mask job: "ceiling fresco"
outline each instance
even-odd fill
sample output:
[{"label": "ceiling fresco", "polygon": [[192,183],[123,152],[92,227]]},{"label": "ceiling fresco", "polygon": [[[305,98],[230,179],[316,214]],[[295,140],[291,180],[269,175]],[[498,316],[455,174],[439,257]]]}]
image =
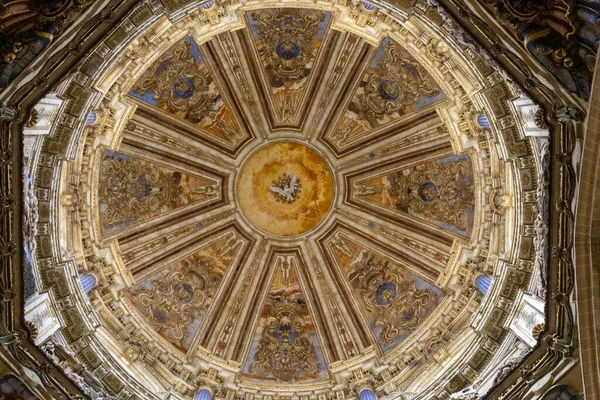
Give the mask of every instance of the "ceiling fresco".
[{"label": "ceiling fresco", "polygon": [[217,296],[227,296],[226,278],[231,279],[236,275],[242,252],[248,243],[233,230],[227,229],[213,232],[206,242],[194,246],[195,250],[191,255],[179,260],[180,253],[176,253],[162,262],[161,271],[139,281],[128,290],[127,297],[138,311],[153,327],[159,334],[183,352],[190,348],[201,324],[212,307]]},{"label": "ceiling fresco", "polygon": [[251,156],[242,168],[237,186],[238,193],[244,193],[238,199],[242,211],[254,226],[266,232],[278,236],[294,236],[307,232],[319,224],[329,211],[334,197],[333,177],[330,168],[317,152],[299,143],[291,142],[278,142],[266,146]]},{"label": "ceiling fresco", "polygon": [[145,71],[130,91],[130,95],[175,117],[175,121],[184,121],[194,125],[200,133],[228,148],[234,149],[249,136],[233,118],[216,84],[215,79],[208,67],[197,44],[192,36],[186,36],[171,47]]},{"label": "ceiling fresco", "polygon": [[[189,34],[175,42],[140,75],[129,91],[130,104],[138,106],[123,136],[121,154],[103,149],[100,164],[90,172],[98,175],[98,211],[101,233],[117,241],[131,275],[121,300],[142,333],[153,340],[166,341],[174,353],[193,354],[201,348],[240,363],[240,379],[255,384],[296,385],[329,384],[331,364],[369,350],[381,356],[392,353],[423,325],[445,297],[440,278],[455,241],[466,244],[475,236],[477,183],[474,178],[475,164],[466,149],[456,155],[438,111],[446,98],[442,85],[406,48],[387,36],[377,45],[362,43],[364,50],[352,69],[340,70],[345,88],[313,117],[310,102],[328,86],[314,68],[333,68],[328,56],[336,39],[355,46],[361,40],[353,34],[343,38],[331,26],[331,13],[312,9],[281,8],[246,11],[243,29],[229,33],[238,44],[251,37],[255,46],[239,55],[250,68],[243,75],[260,94],[267,113],[241,118],[225,105],[234,103],[241,112],[249,112],[239,92],[228,90],[225,80],[213,78],[218,66],[231,63],[212,38],[201,45]],[[228,135],[225,129],[241,127],[252,118],[265,118],[269,132],[237,149],[249,135]],[[393,141],[419,134],[421,126],[439,138],[436,146],[405,151]],[[333,297],[347,327],[340,331],[326,321],[335,309],[318,298],[325,289]],[[231,239],[213,240],[230,222],[253,239],[249,242],[232,233]],[[382,243],[374,225],[384,225],[395,234]],[[328,272],[323,281],[313,275],[308,258]],[[369,142],[380,152],[393,147],[382,159],[362,149]],[[177,255],[197,240],[203,240],[192,253],[182,258]],[[179,128],[191,122],[205,141]],[[163,136],[150,146],[143,139],[155,131]],[[181,155],[184,142],[202,150]],[[244,278],[239,277],[249,266],[239,264],[245,257],[254,269]],[[349,161],[365,153],[369,156],[364,164]],[[356,223],[360,217],[369,219],[366,227]],[[143,230],[122,230],[141,225]],[[155,113],[139,100],[158,109]],[[324,123],[317,133],[310,129]],[[146,157],[128,155],[127,150]]]},{"label": "ceiling fresco", "polygon": [[310,79],[310,74],[317,74],[330,43],[323,44],[331,16],[331,13],[315,10],[288,8],[290,9],[277,9],[257,10],[246,13],[248,24],[262,68],[259,67],[258,72],[263,80],[264,87],[271,93],[264,93],[268,107],[277,112],[268,114],[272,119],[271,124],[278,127],[298,125],[299,121],[300,109],[305,105],[310,93],[310,84],[315,84],[315,79]]},{"label": "ceiling fresco", "polygon": [[[350,227],[339,226],[323,244],[331,265],[336,267],[342,285],[350,288],[357,300],[352,301],[355,308],[357,303],[373,332],[382,351],[386,352],[399,344],[412,332],[416,330],[423,321],[434,309],[443,295],[440,289],[424,280],[438,277],[427,276],[427,271],[419,270],[415,262],[405,255],[399,254],[392,258],[393,250],[383,248],[361,235],[352,233]],[[409,268],[418,271],[422,278],[410,272]],[[397,263],[394,259],[403,260]]]},{"label": "ceiling fresco", "polygon": [[466,153],[437,159],[421,164],[403,167],[400,161],[384,167],[386,171],[363,172],[348,179],[351,189],[347,196],[357,204],[362,204],[369,207],[382,209],[396,215],[397,220],[406,219],[406,214],[432,223],[438,227],[469,239],[473,226],[475,199],[473,187],[473,173],[471,160]]},{"label": "ceiling fresco", "polygon": [[300,279],[300,268],[307,269],[298,253],[275,252],[271,261],[271,275],[265,283],[266,297],[258,315],[259,319],[257,324],[243,372],[249,379],[291,383],[328,379],[328,373],[312,317]]},{"label": "ceiling fresco", "polygon": [[103,234],[109,234],[156,217],[165,215],[180,208],[193,205],[195,209],[201,208],[222,199],[221,179],[217,177],[192,175],[192,171],[187,170],[183,173],[148,160],[106,150],[102,158],[98,180],[98,213]]},{"label": "ceiling fresco", "polygon": [[432,104],[445,98],[443,92],[427,71],[404,49],[398,43],[386,38],[380,45],[361,79],[353,84],[355,88],[353,94],[346,102],[346,109],[338,118],[336,123],[326,137],[334,146],[335,152],[343,152],[346,147],[355,149],[367,141],[387,136],[382,133],[392,128],[398,129],[398,124],[407,120],[406,116],[419,111],[420,116],[435,113]]},{"label": "ceiling fresco", "polygon": [[[538,295],[541,242],[534,227],[543,189],[542,153],[547,147],[547,129],[536,125],[535,135],[526,130],[518,104],[536,106],[504,71],[486,63],[484,57],[442,29],[443,17],[425,0],[407,12],[365,2],[309,3],[295,0],[285,4],[223,1],[175,8],[160,18],[138,10],[131,27],[110,35],[115,53],[93,79],[76,77],[58,88],[63,109],[79,107],[86,120],[59,119],[60,129],[35,146],[44,155],[32,158],[34,191],[40,210],[38,239],[29,256],[40,287],[53,289],[47,301],[70,326],[53,332],[61,357],[85,358],[87,380],[116,398],[190,400],[204,387],[216,398],[226,400],[354,400],[367,388],[381,398],[442,400],[472,384],[489,391],[497,369],[537,343],[532,330],[518,323],[521,344],[510,327],[519,302]],[[539,336],[544,314],[532,306]],[[83,96],[78,102],[69,100],[71,91]],[[127,40],[135,25],[141,31]],[[92,68],[86,59],[78,68]],[[65,139],[67,130],[80,134]],[[146,2],[139,10],[153,10]],[[86,286],[78,279],[87,274]]]}]

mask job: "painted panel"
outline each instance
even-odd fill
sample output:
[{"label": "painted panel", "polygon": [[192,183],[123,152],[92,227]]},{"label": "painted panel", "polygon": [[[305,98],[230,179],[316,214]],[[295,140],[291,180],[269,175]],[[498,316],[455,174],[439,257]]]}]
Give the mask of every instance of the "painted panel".
[{"label": "painted panel", "polygon": [[126,296],[156,331],[177,348],[185,352],[189,349],[212,303],[227,272],[238,260],[238,255],[244,248],[243,242],[236,233],[231,232],[208,244],[204,245],[192,254],[175,263],[164,268],[164,272],[158,273],[138,283],[127,291]]},{"label": "painted panel", "polygon": [[186,36],[172,46],[145,71],[130,91],[131,95],[159,109],[193,124],[214,137],[218,138],[232,146],[236,145],[246,137],[232,117],[200,51],[198,46],[192,36]]},{"label": "painted panel", "polygon": [[265,9],[246,12],[249,24],[270,88],[271,93],[280,117],[284,122],[292,117],[298,107],[303,91],[306,86],[331,17],[330,13],[317,10],[289,8]]},{"label": "painted panel", "polygon": [[103,234],[112,233],[138,223],[144,222],[184,206],[195,203],[204,203],[220,198],[220,183],[215,179],[183,173],[147,160],[125,154],[105,150],[99,170],[98,197],[100,223]]},{"label": "painted panel", "polygon": [[412,332],[416,330],[433,311],[443,297],[443,293],[440,289],[398,265],[378,249],[368,246],[359,238],[339,230],[327,240],[327,251],[341,270],[342,274],[349,284],[357,299],[363,312],[377,339],[382,351],[386,352],[394,348],[405,340]]},{"label": "painted panel", "polygon": [[373,205],[378,209],[390,210],[395,214],[408,214],[464,237],[470,237],[474,219],[474,187],[472,162],[467,154],[462,154],[443,158],[412,166],[392,166],[382,173],[376,172],[370,176],[366,177],[359,175],[356,179],[352,178],[351,199],[360,204],[367,205],[370,209]]},{"label": "painted panel", "polygon": [[260,313],[260,317],[251,346],[250,352],[243,370],[243,376],[248,379],[286,383],[296,383],[323,380],[328,378],[326,366],[317,337],[315,325],[312,320],[306,300],[301,288],[297,270],[299,261],[295,256],[281,255],[276,258],[274,267],[276,268],[265,302]]},{"label": "painted panel", "polygon": [[411,56],[409,52],[388,37],[383,41],[366,71],[341,119],[328,137],[339,149],[359,140],[370,131],[380,128],[445,98],[439,86],[421,64]]}]

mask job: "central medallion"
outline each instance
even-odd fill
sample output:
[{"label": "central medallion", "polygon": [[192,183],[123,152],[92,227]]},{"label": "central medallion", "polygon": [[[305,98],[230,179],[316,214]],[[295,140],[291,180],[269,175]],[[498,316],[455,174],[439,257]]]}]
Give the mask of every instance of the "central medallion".
[{"label": "central medallion", "polygon": [[333,202],[334,188],[332,172],[322,156],[308,146],[294,142],[276,142],[263,147],[249,157],[242,169],[237,186],[237,197],[243,213],[254,226],[267,233],[277,236],[295,236],[300,235],[316,227],[326,216]]},{"label": "central medallion", "polygon": [[295,201],[298,197],[300,193],[301,184],[298,179],[296,175],[290,176],[284,173],[277,181],[273,181],[273,186],[271,186],[270,190],[274,195],[277,201],[282,201],[287,203],[291,203]]}]

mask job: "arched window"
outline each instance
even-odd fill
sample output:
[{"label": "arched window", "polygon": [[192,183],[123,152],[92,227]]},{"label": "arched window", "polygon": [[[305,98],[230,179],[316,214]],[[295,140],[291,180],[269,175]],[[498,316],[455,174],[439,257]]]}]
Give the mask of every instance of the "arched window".
[{"label": "arched window", "polygon": [[80,282],[83,289],[86,293],[89,293],[97,284],[97,279],[95,275],[90,273],[88,273],[81,276],[80,277]]},{"label": "arched window", "polygon": [[475,279],[475,285],[480,292],[485,295],[489,290],[492,285],[493,281],[492,277],[486,274],[479,274]]},{"label": "arched window", "polygon": [[200,390],[199,391],[194,398],[194,400],[211,400],[212,396],[212,392],[208,389],[204,388]]},{"label": "arched window", "polygon": [[371,389],[365,388],[366,389],[362,389],[359,394],[359,399],[362,400],[377,400],[377,396],[375,394]]},{"label": "arched window", "polygon": [[88,115],[86,119],[86,125],[90,125],[94,124],[97,120],[97,115],[95,111],[91,111]]},{"label": "arched window", "polygon": [[376,7],[375,5],[369,2],[365,1],[363,1],[362,4],[365,10],[371,11],[375,9]]},{"label": "arched window", "polygon": [[212,0],[201,5],[202,8],[206,10],[208,10],[212,8],[214,6],[215,2],[216,1]]},{"label": "arched window", "polygon": [[481,128],[490,128],[490,124],[488,119],[486,115],[484,113],[480,113],[476,118],[476,124]]}]

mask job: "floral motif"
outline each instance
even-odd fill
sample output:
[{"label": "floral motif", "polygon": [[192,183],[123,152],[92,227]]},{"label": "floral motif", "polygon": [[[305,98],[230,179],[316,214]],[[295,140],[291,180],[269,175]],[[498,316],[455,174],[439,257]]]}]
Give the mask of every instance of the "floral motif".
[{"label": "floral motif", "polygon": [[379,338],[385,346],[392,344],[396,338],[405,332],[414,330],[421,324],[426,315],[426,308],[437,300],[436,294],[427,289],[418,289],[415,280],[406,279],[387,261],[379,259],[368,252],[364,252],[361,259],[354,266],[351,280],[356,282],[366,308],[372,315],[374,325],[383,327]]},{"label": "floral motif", "polygon": [[266,321],[254,361],[250,367],[250,372],[266,377],[269,373],[284,382],[291,382],[302,373],[310,375],[318,374],[320,370],[314,345],[308,333],[301,311],[299,300],[290,300],[286,292],[279,298],[275,299],[270,313]]}]

